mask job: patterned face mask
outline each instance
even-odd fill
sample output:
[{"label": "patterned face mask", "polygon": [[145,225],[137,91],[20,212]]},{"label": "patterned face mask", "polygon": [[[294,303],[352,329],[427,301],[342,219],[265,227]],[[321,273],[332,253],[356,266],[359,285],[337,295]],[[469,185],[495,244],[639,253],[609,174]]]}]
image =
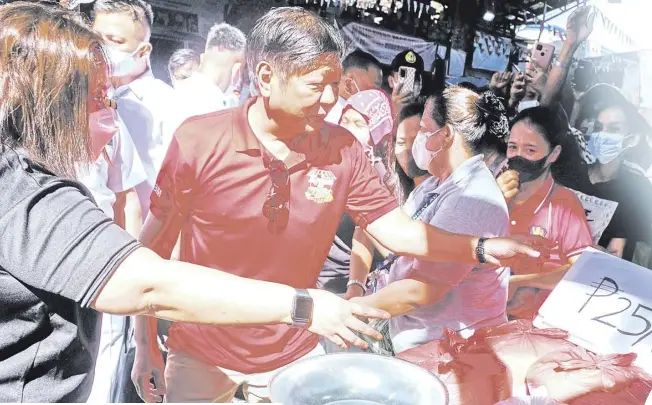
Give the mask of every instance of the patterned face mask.
[{"label": "patterned face mask", "polygon": [[357,111],[367,119],[368,124],[373,145],[379,144],[384,138],[392,133],[393,127],[393,120],[390,101],[388,96],[382,90],[365,90],[357,93],[348,99],[346,105],[351,107]]}]

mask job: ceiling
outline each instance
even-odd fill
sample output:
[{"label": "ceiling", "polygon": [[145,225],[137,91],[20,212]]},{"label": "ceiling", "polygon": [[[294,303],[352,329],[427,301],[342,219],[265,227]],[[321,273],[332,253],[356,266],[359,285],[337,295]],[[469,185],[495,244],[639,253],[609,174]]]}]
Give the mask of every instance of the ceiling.
[{"label": "ceiling", "polygon": [[[508,37],[512,36],[515,27],[527,23],[532,23],[539,22],[545,14],[545,19],[547,20],[563,12],[578,6],[579,1],[571,0],[491,0],[437,0],[441,3],[449,5],[449,8],[457,4],[465,4],[466,12],[460,11],[467,16],[466,21],[472,20],[476,22],[479,30],[490,33]],[[491,22],[487,22],[482,18],[488,9],[494,12],[496,18]]]}]

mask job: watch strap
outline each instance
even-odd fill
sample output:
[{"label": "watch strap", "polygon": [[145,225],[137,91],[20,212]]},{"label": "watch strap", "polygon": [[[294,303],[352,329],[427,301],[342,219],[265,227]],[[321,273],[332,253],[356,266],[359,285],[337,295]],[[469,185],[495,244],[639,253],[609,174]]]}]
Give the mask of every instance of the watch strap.
[{"label": "watch strap", "polygon": [[311,323],[313,310],[313,300],[307,289],[296,289],[293,301],[291,317],[293,327],[305,328]]},{"label": "watch strap", "polygon": [[357,280],[349,280],[347,283],[347,288],[353,285],[359,286],[362,290],[363,291],[363,295],[367,293],[367,289],[365,285],[361,281]]},{"label": "watch strap", "polygon": [[476,247],[476,256],[479,263],[483,264],[487,263],[485,255],[485,250],[484,246],[487,239],[488,238],[481,238],[483,237],[479,238],[478,243]]}]

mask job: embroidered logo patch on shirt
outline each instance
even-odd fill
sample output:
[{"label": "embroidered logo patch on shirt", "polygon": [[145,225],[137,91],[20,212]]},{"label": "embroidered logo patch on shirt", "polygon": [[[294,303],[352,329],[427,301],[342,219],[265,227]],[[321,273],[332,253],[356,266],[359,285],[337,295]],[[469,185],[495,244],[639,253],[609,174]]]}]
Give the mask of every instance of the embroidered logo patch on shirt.
[{"label": "embroidered logo patch on shirt", "polygon": [[305,193],[306,199],[319,203],[327,203],[333,201],[333,190],[332,188],[336,179],[335,175],[331,171],[315,169],[309,173],[309,186]]},{"label": "embroidered logo patch on shirt", "polygon": [[548,236],[547,235],[547,230],[544,228],[536,226],[532,226],[531,228],[530,226],[530,234],[537,236],[544,237]]}]

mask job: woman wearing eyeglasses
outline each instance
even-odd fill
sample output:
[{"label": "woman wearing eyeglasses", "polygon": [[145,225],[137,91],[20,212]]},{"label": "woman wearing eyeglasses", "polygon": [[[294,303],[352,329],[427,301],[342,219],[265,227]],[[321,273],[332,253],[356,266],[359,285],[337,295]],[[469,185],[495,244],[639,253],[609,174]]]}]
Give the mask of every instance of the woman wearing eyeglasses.
[{"label": "woman wearing eyeglasses", "polygon": [[[113,112],[105,107],[109,71],[101,40],[72,13],[40,4],[18,2],[0,7],[0,41],[3,49],[0,58],[0,226],[0,402],[85,402],[91,388],[99,338],[100,312],[122,315],[145,314],[172,320],[209,324],[245,324],[292,323],[296,289],[283,285],[246,279],[186,263],[165,261],[147,249],[114,223],[95,205],[86,188],[74,181],[76,163],[94,161],[117,132]],[[311,332],[365,346],[349,329],[377,335],[353,315],[384,317],[384,313],[345,301],[327,292],[311,289],[313,303]]]}]

